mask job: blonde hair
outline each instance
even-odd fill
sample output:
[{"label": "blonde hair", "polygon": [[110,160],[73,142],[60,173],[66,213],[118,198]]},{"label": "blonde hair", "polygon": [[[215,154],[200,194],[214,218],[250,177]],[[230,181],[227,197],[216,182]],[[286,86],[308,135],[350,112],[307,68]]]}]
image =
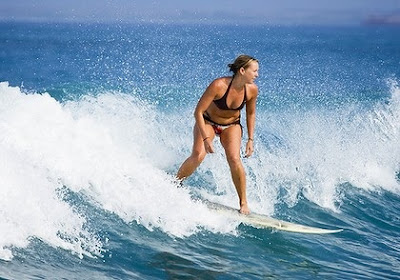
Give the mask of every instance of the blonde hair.
[{"label": "blonde hair", "polygon": [[255,61],[257,62],[259,61],[255,58],[248,55],[241,54],[243,55],[239,55],[232,64],[228,64],[228,66],[233,73],[236,74],[242,67],[245,69],[249,66],[251,62]]}]

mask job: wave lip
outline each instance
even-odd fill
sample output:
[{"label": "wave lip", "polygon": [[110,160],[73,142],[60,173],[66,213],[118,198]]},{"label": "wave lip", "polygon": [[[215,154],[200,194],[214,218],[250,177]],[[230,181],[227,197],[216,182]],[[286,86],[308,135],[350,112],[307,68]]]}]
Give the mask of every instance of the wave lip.
[{"label": "wave lip", "polygon": [[6,83],[0,83],[0,165],[2,204],[0,228],[1,228],[0,258],[8,260],[12,258],[11,247],[28,247],[30,238],[37,238],[54,247],[60,247],[80,255],[96,256],[101,255],[103,244],[89,226],[87,213],[81,213],[73,202],[65,201],[60,193],[60,189],[67,188],[72,191],[83,195],[89,203],[115,214],[127,223],[135,222],[144,226],[149,230],[159,229],[174,236],[186,236],[191,235],[205,228],[213,231],[230,232],[235,231],[235,225],[231,224],[227,225],[222,218],[210,218],[210,211],[202,204],[192,200],[189,191],[185,189],[178,189],[174,177],[165,172],[176,160],[176,153],[170,148],[176,146],[176,141],[169,135],[174,132],[164,124],[166,118],[155,113],[153,106],[132,96],[115,93],[106,93],[95,96],[85,96],[80,99],[61,103],[57,101],[48,94],[25,94],[17,87],[11,87]]},{"label": "wave lip", "polygon": [[[235,234],[238,223],[213,216],[204,204],[192,200],[189,190],[177,188],[173,175],[177,165],[190,151],[191,129],[180,129],[193,126],[192,119],[181,119],[181,112],[160,112],[153,105],[134,96],[110,92],[60,103],[48,94],[27,94],[3,81],[0,85],[0,154],[1,202],[4,206],[0,212],[0,259],[12,259],[12,247],[27,247],[31,237],[40,239],[53,246],[67,249],[79,255],[101,255],[103,244],[88,225],[86,214],[79,212],[75,206],[61,197],[58,192],[63,187],[85,196],[91,204],[117,215],[126,223],[136,222],[151,230],[158,229],[173,236],[183,237],[192,235],[202,230]],[[364,189],[382,188],[394,192],[400,188],[396,176],[400,152],[398,148],[400,115],[399,88],[394,80],[389,85],[392,97],[388,103],[378,103],[370,110],[351,106],[333,110],[320,108],[299,112],[279,112],[279,116],[264,109],[259,109],[257,153],[245,162],[248,175],[248,195],[254,211],[272,215],[276,204],[283,203],[293,207],[303,195],[317,205],[337,211],[341,203],[340,184],[348,182],[352,185]],[[191,178],[188,183],[215,197],[219,202],[232,205],[237,199],[221,147],[215,142],[219,152],[204,162],[197,172],[201,179]],[[263,125],[263,119],[269,119],[268,125]]]},{"label": "wave lip", "polygon": [[[54,247],[59,247],[71,251],[80,257],[101,255],[102,245],[96,235],[86,228],[86,218],[80,214],[70,205],[59,196],[59,189],[63,187],[62,177],[57,171],[58,162],[64,161],[62,157],[57,157],[57,149],[59,149],[62,136],[57,129],[57,117],[63,115],[62,107],[47,94],[23,94],[18,87],[9,87],[8,83],[2,82],[0,86],[0,155],[0,187],[1,191],[0,202],[2,206],[0,213],[0,259],[9,260],[13,259],[12,248],[17,247],[23,248],[29,245],[31,238],[37,238]],[[53,154],[53,158],[48,156]]]}]

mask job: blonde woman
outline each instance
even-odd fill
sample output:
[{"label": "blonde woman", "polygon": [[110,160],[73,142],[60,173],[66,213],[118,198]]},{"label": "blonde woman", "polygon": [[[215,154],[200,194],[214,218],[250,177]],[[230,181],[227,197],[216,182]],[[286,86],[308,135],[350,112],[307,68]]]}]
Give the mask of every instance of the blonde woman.
[{"label": "blonde woman", "polygon": [[214,153],[213,140],[216,135],[220,137],[220,141],[225,151],[226,158],[230,168],[232,179],[239,197],[240,213],[246,214],[250,214],[246,194],[246,177],[240,156],[240,149],[243,130],[240,120],[242,108],[246,107],[246,116],[248,137],[246,145],[246,157],[252,156],[253,151],[254,131],[255,123],[256,101],[258,93],[258,88],[254,82],[258,76],[259,64],[257,59],[247,55],[240,55],[235,59],[234,63],[228,65],[233,74],[231,77],[221,77],[214,80],[207,88],[200,99],[196,107],[194,115],[195,119],[193,149],[191,155],[184,161],[177,174],[177,178],[182,180],[191,175],[201,163],[204,159],[207,153]]}]

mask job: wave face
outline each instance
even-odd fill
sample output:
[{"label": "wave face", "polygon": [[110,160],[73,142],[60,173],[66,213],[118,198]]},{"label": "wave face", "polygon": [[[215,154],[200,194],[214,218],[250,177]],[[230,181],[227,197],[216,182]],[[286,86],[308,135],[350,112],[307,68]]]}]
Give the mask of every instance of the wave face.
[{"label": "wave face", "polygon": [[[375,29],[353,28],[288,28],[205,26],[163,26],[59,25],[2,23],[0,83],[0,277],[7,279],[77,278],[116,279],[157,279],[195,276],[201,279],[229,279],[275,277],[308,279],[313,277],[395,279],[400,277],[398,266],[399,213],[400,103],[398,39],[390,28]],[[307,225],[345,229],[341,234],[321,236],[284,233],[250,227],[211,212],[198,197],[237,207],[237,197],[220,142],[215,140],[216,153],[208,156],[195,173],[180,186],[173,176],[191,150],[194,107],[203,90],[214,77],[227,74],[224,68],[238,52],[250,53],[260,59],[259,97],[257,107],[255,155],[243,161],[247,175],[248,197],[252,211]],[[227,47],[219,47],[222,40]]]}]

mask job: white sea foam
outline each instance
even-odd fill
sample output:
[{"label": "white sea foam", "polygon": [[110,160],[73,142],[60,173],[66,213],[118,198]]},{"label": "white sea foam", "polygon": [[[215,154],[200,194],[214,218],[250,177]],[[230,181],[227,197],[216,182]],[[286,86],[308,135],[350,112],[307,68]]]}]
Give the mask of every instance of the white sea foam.
[{"label": "white sea foam", "polygon": [[[112,92],[61,103],[47,94],[25,94],[17,87],[11,87],[6,83],[0,83],[0,204],[0,259],[12,259],[12,247],[28,247],[31,236],[42,240],[51,246],[64,248],[80,255],[100,255],[103,245],[97,236],[87,225],[87,217],[69,202],[59,197],[58,190],[64,186],[87,197],[90,203],[116,214],[127,223],[136,222],[151,230],[158,228],[171,235],[183,237],[204,230],[234,234],[238,223],[212,214],[203,204],[193,201],[187,189],[177,187],[173,174],[190,151],[192,143],[192,111],[163,113],[154,106],[133,96]],[[319,205],[336,210],[340,195],[338,184],[347,182],[364,189],[383,188],[393,192],[400,189],[396,177],[400,152],[399,141],[400,106],[398,101],[399,87],[392,81],[391,86],[392,98],[390,104],[379,104],[371,110],[352,108],[283,113],[279,114],[258,110],[256,149],[254,156],[243,160],[248,176],[248,194],[252,209],[267,214],[273,214],[276,203],[296,204],[301,193]],[[193,177],[188,181],[189,185],[200,185],[204,196],[237,207],[237,197],[221,145],[216,141],[216,154],[209,155]]]},{"label": "white sea foam", "polygon": [[[286,190],[286,196],[279,199],[290,205],[296,203],[300,193],[304,195],[311,201],[321,206],[336,210],[340,204],[341,195],[339,185],[343,183],[349,183],[357,187],[367,190],[383,189],[394,192],[399,192],[400,186],[397,177],[399,169],[400,148],[398,144],[400,140],[400,105],[399,101],[400,91],[396,81],[390,80],[389,85],[391,97],[388,103],[377,103],[371,108],[364,108],[358,105],[351,105],[333,109],[323,108],[317,108],[304,111],[294,111],[278,113],[259,112],[259,135],[265,139],[264,145],[258,146],[258,152],[260,159],[251,165],[257,184],[263,183],[269,186],[263,190],[262,198],[272,194],[275,198],[281,188]],[[269,120],[264,124],[262,120]]]},{"label": "white sea foam", "polygon": [[[0,258],[6,260],[11,259],[13,255],[10,249],[14,247],[24,247],[28,245],[31,237],[36,237],[52,246],[59,247],[73,251],[81,257],[85,255],[99,255],[101,251],[100,243],[96,236],[84,229],[85,219],[75,212],[68,204],[57,197],[56,192],[60,185],[59,179],[51,174],[55,171],[46,165],[52,160],[47,158],[47,153],[52,153],[59,137],[53,127],[57,130],[57,118],[61,113],[61,108],[49,95],[25,95],[17,88],[10,87],[5,83],[0,83],[0,190],[0,202],[2,206],[0,212]],[[47,144],[54,141],[54,145],[49,147]],[[44,141],[44,135],[50,138]]]},{"label": "white sea foam", "polygon": [[223,218],[212,217],[205,206],[192,200],[187,190],[177,187],[172,176],[165,172],[176,160],[177,142],[171,137],[172,129],[164,125],[169,124],[168,120],[160,119],[152,106],[132,97],[115,93],[104,94],[96,97],[86,97],[78,101],[72,101],[61,104],[47,94],[26,94],[16,87],[11,87],[6,83],[0,83],[0,183],[2,208],[0,212],[0,258],[7,260],[12,258],[11,247],[27,247],[32,236],[40,239],[52,246],[68,249],[80,255],[101,255],[102,245],[95,233],[87,228],[85,215],[79,212],[71,205],[58,196],[58,189],[65,186],[71,190],[86,195],[92,203],[119,216],[128,223],[134,221],[143,225],[149,229],[160,228],[164,231],[175,236],[183,236],[192,234],[203,228],[214,231],[232,232],[237,225],[226,223]]}]

